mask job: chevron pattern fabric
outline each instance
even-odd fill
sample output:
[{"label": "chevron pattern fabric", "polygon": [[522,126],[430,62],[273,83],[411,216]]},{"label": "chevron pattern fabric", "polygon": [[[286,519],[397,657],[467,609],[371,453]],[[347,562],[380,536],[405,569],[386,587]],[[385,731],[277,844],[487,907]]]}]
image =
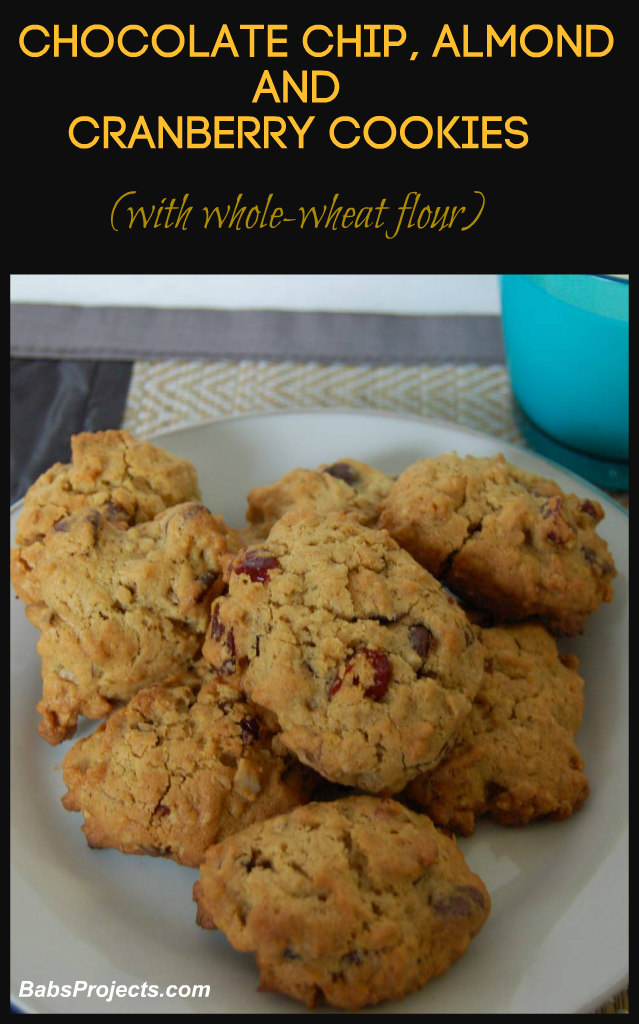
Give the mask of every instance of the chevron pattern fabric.
[{"label": "chevron pattern fabric", "polygon": [[517,443],[524,443],[513,417],[510,388],[506,369],[503,365],[453,364],[387,365],[344,363],[245,361],[161,361],[136,362],[133,371],[123,423],[125,428],[144,436],[181,426],[192,425],[215,418],[250,413],[332,407],[385,410],[448,421]]}]

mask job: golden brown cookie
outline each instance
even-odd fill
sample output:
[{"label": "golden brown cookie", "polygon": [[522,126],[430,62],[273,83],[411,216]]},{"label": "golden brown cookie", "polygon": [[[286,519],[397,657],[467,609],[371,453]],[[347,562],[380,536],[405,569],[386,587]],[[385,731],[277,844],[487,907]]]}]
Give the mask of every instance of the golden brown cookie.
[{"label": "golden brown cookie", "polygon": [[201,501],[195,467],[188,461],[177,457],[150,442],[138,440],[125,430],[107,430],[93,433],[80,433],[71,438],[71,462],[67,464],[58,463],[42,474],[27,492],[17,526],[16,543],[21,546],[40,540],[57,521],[88,508],[96,508],[117,524],[126,526],[149,520],[167,508],[188,501]]},{"label": "golden brown cookie", "polygon": [[248,494],[248,506],[246,515],[254,542],[266,538],[274,524],[286,512],[295,507],[308,507],[319,513],[329,513],[343,510],[351,513],[363,525],[374,526],[377,520],[381,501],[388,493],[393,482],[390,476],[357,460],[345,458],[335,463],[323,465],[316,470],[298,468],[288,473],[278,481],[268,486],[254,487]]},{"label": "golden brown cookie", "polygon": [[218,672],[277,717],[285,744],[302,760],[330,780],[374,792],[397,792],[418,773],[434,765],[470,708],[481,679],[482,659],[466,616],[436,580],[384,532],[366,528],[344,512],[321,515],[309,509],[292,510],[278,521],[265,544],[242,551],[232,562],[228,594],[215,601],[204,656]]},{"label": "golden brown cookie", "polygon": [[484,651],[484,677],[470,714],[462,724],[454,746],[434,770],[411,781],[404,794],[426,811],[436,823],[468,836],[474,831],[476,818],[486,814],[506,825],[525,825],[538,817],[562,821],[582,806],[589,793],[583,759],[573,739],[581,723],[584,704],[584,683],[577,670],[579,664],[574,656],[560,654],[552,636],[540,625],[526,624],[508,627],[476,628]]},{"label": "golden brown cookie", "polygon": [[43,696],[37,710],[44,716],[39,733],[53,744],[72,736],[79,714],[100,719],[144,686],[168,680],[198,657],[209,617],[211,599],[222,591],[224,566],[235,542],[221,518],[213,516],[203,505],[188,503],[170,508],[151,521],[122,530],[94,508],[57,521],[44,538],[13,553],[12,577],[17,593],[27,603],[27,617],[42,631],[38,646],[42,662]]},{"label": "golden brown cookie", "polygon": [[283,812],[309,800],[313,785],[313,773],[299,764],[281,745],[255,707],[228,686],[217,686],[210,670],[197,666],[180,674],[171,688],[151,686],[139,691],[125,707],[113,713],[91,736],[75,743],[62,762],[64,780],[69,790],[61,802],[69,811],[80,811],[86,820],[83,829],[90,847],[113,847],[125,853],[167,856],[186,866],[198,867],[208,846],[254,823]]},{"label": "golden brown cookie", "polygon": [[329,803],[313,803],[244,830],[209,849],[193,892],[198,905],[197,922],[204,928],[220,928],[237,950],[255,952],[262,990],[282,992],[313,1007],[322,1002],[352,1011],[388,999],[400,999],[446,971],[465,951],[486,920],[491,900],[481,879],[470,871],[455,841],[436,829],[426,816],[414,813],[393,800],[359,795]]},{"label": "golden brown cookie", "polygon": [[605,541],[594,532],[604,513],[599,503],[566,494],[552,481],[534,475],[509,464],[501,455],[491,458],[459,457],[455,452],[415,462],[398,477],[383,504],[379,523],[427,569],[469,603],[492,611],[499,621],[517,621],[539,616],[553,632],[572,636],[582,631],[589,615],[604,601],[611,601],[615,566]]}]

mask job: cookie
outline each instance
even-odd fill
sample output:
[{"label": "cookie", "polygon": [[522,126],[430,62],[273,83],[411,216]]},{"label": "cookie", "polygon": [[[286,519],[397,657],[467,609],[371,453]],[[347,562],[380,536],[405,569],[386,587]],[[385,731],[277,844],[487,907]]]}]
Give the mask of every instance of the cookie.
[{"label": "cookie", "polygon": [[249,523],[250,536],[257,540],[266,538],[276,521],[293,507],[308,507],[322,514],[344,510],[350,512],[364,525],[374,526],[377,521],[380,503],[390,490],[392,478],[381,471],[355,460],[345,458],[335,463],[323,465],[316,470],[299,468],[290,472],[271,485],[253,488],[247,496],[248,506],[246,516]]},{"label": "cookie", "polygon": [[90,847],[111,847],[127,853],[170,857],[182,865],[198,867],[207,848],[246,826],[292,809],[310,798],[314,774],[300,765],[281,745],[256,708],[228,687],[217,687],[211,673],[197,668],[182,673],[172,688],[152,686],[138,692],[125,707],[113,713],[90,737],[77,741],[62,761],[63,777],[68,790],[61,803],[70,811],[80,811],[86,820],[83,829]]},{"label": "cookie", "polygon": [[284,743],[303,761],[331,781],[373,792],[397,793],[416,775],[435,764],[467,713],[482,677],[482,658],[466,616],[436,580],[384,532],[366,528],[345,513],[320,514],[308,509],[297,509],[282,516],[263,545],[240,552],[231,565],[228,594],[213,602],[211,626],[202,652],[214,669],[277,717]]},{"label": "cookie", "polygon": [[563,820],[582,806],[589,793],[583,758],[573,739],[581,723],[584,704],[584,685],[575,656],[560,654],[553,638],[540,624],[477,629],[484,652],[484,677],[469,716],[463,722],[453,748],[432,772],[414,779],[406,789],[406,796],[425,810],[436,823],[468,836],[474,831],[476,819],[485,814],[505,825],[526,825],[535,819]]},{"label": "cookie", "polygon": [[79,714],[99,719],[147,685],[168,680],[198,657],[209,618],[211,601],[223,588],[223,571],[235,541],[220,517],[213,516],[203,505],[188,503],[170,508],[151,521],[123,530],[94,508],[57,521],[43,539],[21,549],[12,560],[12,578],[17,594],[26,602],[28,619],[42,631],[38,646],[42,662],[43,696],[37,709],[43,716],[39,734],[53,744],[72,736]]},{"label": "cookie", "polygon": [[491,610],[499,621],[508,622],[540,616],[554,633],[573,636],[583,631],[587,619],[602,603],[612,600],[612,579],[617,573],[606,543],[595,531],[604,514],[599,503],[564,493],[555,483],[510,465],[501,455],[490,458],[461,457],[452,453],[415,462],[397,478],[382,506],[380,522],[401,545],[453,591],[473,605]]},{"label": "cookie", "polygon": [[193,895],[198,904],[197,923],[204,928],[220,928],[237,950],[255,952],[262,990],[282,992],[312,1007],[322,1002],[353,1011],[389,999],[397,1000],[425,985],[431,978],[443,974],[465,951],[489,915],[490,897],[481,879],[470,871],[455,841],[436,829],[427,816],[414,813],[393,800],[360,795],[329,803],[313,803],[249,828],[208,849]]},{"label": "cookie", "polygon": [[88,508],[95,508],[120,525],[126,526],[150,520],[170,506],[190,501],[201,501],[195,468],[189,461],[176,457],[158,446],[137,439],[125,430],[107,430],[102,432],[76,434],[71,439],[71,463],[65,464],[57,463],[39,477],[26,494],[23,509],[18,520],[16,540],[21,547],[42,539],[49,529],[59,520]]}]

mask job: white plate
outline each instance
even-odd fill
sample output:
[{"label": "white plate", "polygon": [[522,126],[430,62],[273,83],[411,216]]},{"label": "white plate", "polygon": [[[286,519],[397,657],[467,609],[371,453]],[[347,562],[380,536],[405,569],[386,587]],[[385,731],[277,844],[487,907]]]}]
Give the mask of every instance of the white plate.
[{"label": "white plate", "polygon": [[[578,738],[593,792],[582,810],[564,823],[541,823],[517,831],[481,821],[473,838],[459,842],[472,868],[484,879],[494,901],[491,917],[466,954],[448,973],[400,1003],[385,1003],[369,1013],[589,1013],[626,985],[628,876],[627,839],[628,711],[627,670],[628,518],[622,509],[588,484],[532,454],[495,439],[450,425],[385,414],[324,411],[231,418],[159,436],[159,443],[196,463],[205,501],[232,524],[244,522],[245,496],[251,486],[273,481],[289,469],[352,456],[394,473],[418,458],[457,449],[461,454],[489,455],[502,451],[514,463],[555,479],[564,488],[601,501],[607,513],[601,528],[619,567],[614,600],[594,614],[583,637],[564,646],[578,654],[587,686],[585,719]],[[300,1013],[301,1005],[280,995],[259,993],[253,957],[234,952],[223,935],[198,929],[190,891],[198,873],[166,860],[89,850],[80,828],[82,816],[65,812],[59,802],[65,790],[58,767],[69,744],[52,749],[37,736],[35,707],[40,688],[35,629],[26,621],[21,603],[13,598],[11,619],[12,855],[12,995],[22,1010],[46,1013]],[[74,998],[18,997],[22,981],[44,984],[142,985],[211,985],[209,998],[129,997],[107,1001],[85,994]],[[84,723],[80,736],[92,730]]]}]

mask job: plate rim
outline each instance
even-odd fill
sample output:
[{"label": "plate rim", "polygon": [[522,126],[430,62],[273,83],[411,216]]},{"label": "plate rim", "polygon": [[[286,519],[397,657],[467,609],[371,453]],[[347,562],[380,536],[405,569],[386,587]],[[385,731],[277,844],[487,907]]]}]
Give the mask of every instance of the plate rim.
[{"label": "plate rim", "polygon": [[[135,432],[134,436],[153,442],[155,439],[184,431],[233,421],[271,417],[286,417],[304,415],[334,415],[371,416],[421,424],[446,429],[451,429],[475,438],[500,442],[528,456],[548,464],[574,479],[587,488],[596,492],[629,520],[629,510],[614,499],[603,489],[567,467],[525,445],[445,419],[425,417],[418,414],[404,413],[374,408],[359,408],[351,406],[317,406],[283,410],[275,409],[256,412],[242,412],[183,422],[160,430]],[[24,495],[9,505],[11,513],[17,509],[24,501]],[[130,428],[122,426],[118,428],[104,428],[124,430],[134,433]]]}]

